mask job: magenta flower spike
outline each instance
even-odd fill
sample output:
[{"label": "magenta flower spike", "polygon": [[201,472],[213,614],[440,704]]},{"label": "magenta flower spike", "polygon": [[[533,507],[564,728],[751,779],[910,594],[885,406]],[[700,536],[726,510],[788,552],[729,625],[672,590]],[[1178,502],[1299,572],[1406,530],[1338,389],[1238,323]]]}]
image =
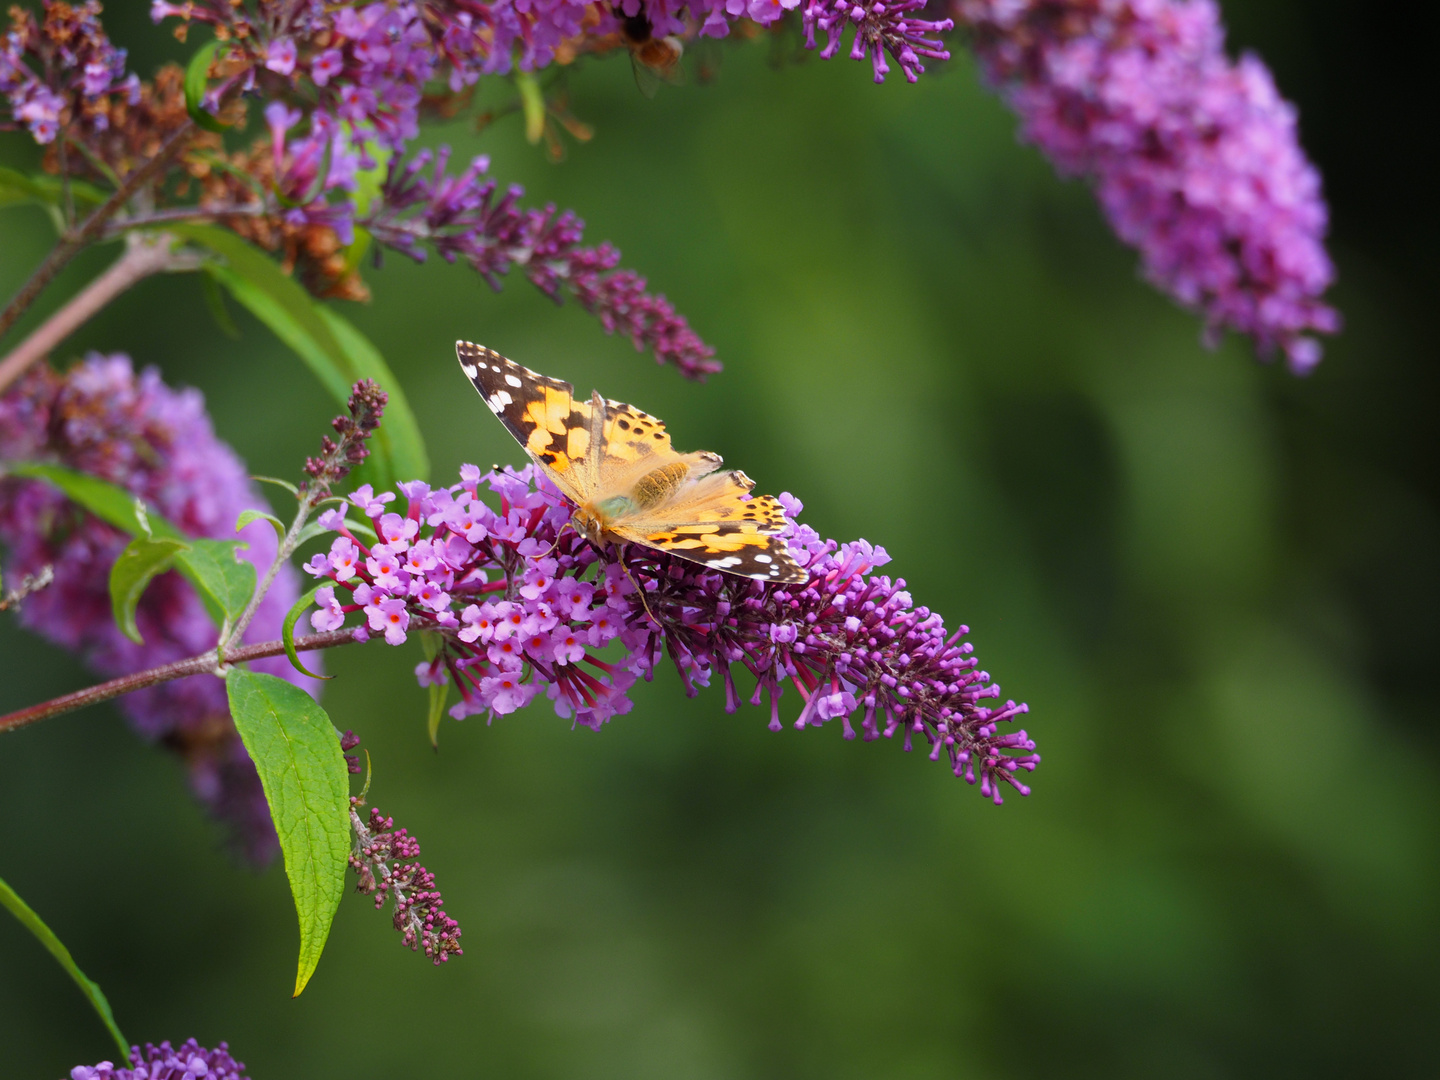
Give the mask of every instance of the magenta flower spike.
[{"label": "magenta flower spike", "polygon": [[1321,347],[1312,335],[1337,332],[1340,316],[1320,299],[1335,277],[1323,241],[1329,219],[1318,173],[1298,145],[1295,108],[1280,97],[1267,67],[1252,54],[1233,62],[1226,56],[1218,8],[1208,0],[954,0],[957,17],[971,28],[981,65],[1022,119],[1022,135],[1046,153],[1062,173],[1088,177],[1116,234],[1139,250],[1145,274],[1154,284],[1205,317],[1209,341],[1226,328],[1251,336],[1263,358],[1280,348],[1295,373],[1309,372],[1320,359]]},{"label": "magenta flower spike", "polygon": [[[418,630],[435,633],[442,647],[415,671],[422,685],[453,683],[459,696],[450,716],[508,716],[545,694],[557,714],[596,730],[633,707],[628,691],[637,678],[651,678],[667,653],[690,695],[719,675],[730,712],[743,700],[733,673],[737,664],[753,677],[752,706],[769,700],[771,730],[781,730],[779,702],[788,685],[802,701],[795,728],[819,727],[838,719],[846,738],[901,737],[907,750],[919,743],[999,804],[1006,786],[1027,795],[1021,776],[1040,762],[1027,733],[999,731],[1027,710],[1013,701],[991,707],[1000,692],[974,658],[963,628],[948,634],[939,615],[914,605],[903,581],[874,573],[890,558],[865,540],[839,545],[794,522],[784,535],[791,553],[810,574],[805,584],[782,588],[718,572],[647,549],[633,548],[620,560],[602,554],[567,527],[574,507],[531,467],[487,473],[464,465],[458,485],[434,489],[419,481],[401,485],[405,505],[362,488],[349,499],[384,542],[367,546],[340,509],[321,520],[337,534],[328,553],[314,555],[306,570],[333,583],[318,595],[312,626],[334,630],[348,614],[362,615],[356,638],[380,634],[396,645]],[[802,509],[798,499],[780,496],[791,519]]]}]

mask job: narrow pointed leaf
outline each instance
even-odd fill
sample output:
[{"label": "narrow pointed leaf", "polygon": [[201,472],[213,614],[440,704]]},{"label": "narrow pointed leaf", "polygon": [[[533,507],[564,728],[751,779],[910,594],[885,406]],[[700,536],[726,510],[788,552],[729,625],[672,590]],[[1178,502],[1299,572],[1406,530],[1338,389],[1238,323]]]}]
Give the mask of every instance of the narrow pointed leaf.
[{"label": "narrow pointed leaf", "polygon": [[[134,537],[170,538],[190,542],[181,531],[152,509],[143,508],[143,519],[137,511],[137,499],[130,492],[100,479],[62,467],[45,463],[17,462],[0,465],[0,474],[11,475],[44,480],[100,519]],[[194,586],[208,614],[218,627],[224,623],[225,613],[183,560],[176,563],[176,567]]]},{"label": "narrow pointed leaf", "polygon": [[239,340],[241,335],[226,305],[223,293],[214,276],[208,273],[202,273],[197,276],[206,305],[218,327],[224,336],[233,340]]},{"label": "narrow pointed leaf", "polygon": [[[147,531],[136,512],[136,497],[124,489],[92,476],[62,467],[45,463],[6,462],[0,470],[9,475],[45,480],[100,519],[134,536],[143,536]],[[182,532],[148,507],[145,512],[150,533],[157,537],[184,538]]]},{"label": "narrow pointed leaf", "polygon": [[[64,185],[59,178],[45,174],[27,175],[7,167],[0,167],[0,207],[30,203],[53,207],[62,204],[64,197]],[[71,178],[70,183],[70,195],[75,205],[100,205],[106,201],[107,194],[93,185]]]},{"label": "narrow pointed leaf", "polygon": [[265,483],[281,487],[298,497],[299,492],[297,486],[289,481],[283,479],[260,475],[252,475],[251,479],[259,483]]},{"label": "narrow pointed leaf", "polygon": [[[433,683],[428,686],[428,703],[427,732],[433,747],[438,748],[438,728],[443,717],[444,708],[448,698],[448,684],[440,683]],[[422,631],[420,636],[425,657],[432,662],[438,654],[441,640],[438,635],[428,631]]]},{"label": "narrow pointed leaf", "polygon": [[231,713],[245,746],[257,768],[280,843],[299,922],[300,946],[294,995],[299,995],[316,969],[343,891],[350,845],[348,772],[334,727],[325,711],[307,693],[285,680],[236,667],[225,676]]},{"label": "narrow pointed leaf", "polygon": [[211,264],[205,268],[232,296],[282,339],[308,365],[330,393],[343,403],[355,378],[343,349],[317,311],[317,306],[306,291],[267,254],[226,229],[195,223],[178,223],[166,227],[173,234],[207,248],[224,258],[224,265]]},{"label": "narrow pointed leaf", "polygon": [[427,722],[427,730],[432,746],[438,748],[438,729],[445,714],[445,707],[448,700],[449,683],[433,683],[427,688],[429,696],[429,710]]},{"label": "narrow pointed leaf", "polygon": [[117,558],[111,569],[109,583],[113,616],[122,633],[136,643],[142,643],[142,637],[136,623],[136,609],[145,589],[153,578],[171,567],[177,554],[188,546],[184,541],[167,537],[158,538],[143,536],[132,540]]},{"label": "narrow pointed leaf", "polygon": [[203,101],[209,75],[209,69],[216,53],[221,46],[220,41],[211,41],[199,49],[187,66],[184,82],[186,108],[191,118],[201,127],[212,132],[223,132],[228,128],[213,115],[205,109]]},{"label": "narrow pointed leaf", "polygon": [[46,948],[77,985],[101,1019],[120,1052],[120,1060],[129,1062],[130,1044],[118,1027],[107,999],[100,987],[82,972],[65,946],[40,918],[4,880],[0,877],[0,906],[6,907],[17,919]]}]

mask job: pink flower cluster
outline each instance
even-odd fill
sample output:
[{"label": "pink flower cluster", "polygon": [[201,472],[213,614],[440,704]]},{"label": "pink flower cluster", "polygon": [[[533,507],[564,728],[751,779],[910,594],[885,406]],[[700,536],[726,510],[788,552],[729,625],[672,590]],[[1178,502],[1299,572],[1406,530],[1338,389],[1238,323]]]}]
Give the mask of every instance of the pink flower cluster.
[{"label": "pink flower cluster", "polygon": [[388,898],[394,903],[393,925],[401,932],[403,943],[413,951],[421,950],[436,966],[464,953],[459,943],[462,933],[459,923],[444,911],[442,894],[435,886],[435,876],[419,862],[420,844],[405,828],[396,829],[393,820],[372,807],[366,820],[359,816],[360,799],[352,797],[350,814],[354,841],[348,863],[358,876],[358,891],[375,895],[375,908],[382,908]]},{"label": "pink flower cluster", "polygon": [[129,1066],[117,1066],[109,1061],[103,1061],[94,1066],[79,1066],[71,1070],[71,1080],[245,1080],[245,1065],[231,1057],[226,1043],[222,1042],[213,1050],[205,1048],[192,1038],[176,1048],[167,1041],[158,1045],[146,1044],[143,1051],[138,1047],[132,1047]]},{"label": "pink flower cluster", "polygon": [[1024,136],[1042,149],[1062,172],[1089,177],[1117,235],[1139,249],[1147,277],[1182,303],[1205,314],[1211,339],[1227,327],[1251,336],[1264,357],[1280,347],[1296,373],[1308,372],[1320,359],[1321,347],[1309,333],[1335,333],[1340,317],[1320,299],[1335,276],[1323,243],[1328,217],[1318,174],[1298,144],[1295,109],[1280,97],[1267,67],[1253,55],[1232,63],[1225,53],[1219,10],[1213,0],[954,0],[958,19],[972,29],[980,63],[1021,117]]},{"label": "pink flower cluster", "polygon": [[[356,637],[380,634],[396,645],[417,629],[434,632],[440,648],[415,670],[422,685],[454,683],[461,697],[450,715],[505,715],[524,707],[544,690],[558,714],[595,729],[633,706],[627,692],[637,677],[649,678],[666,652],[692,695],[720,672],[728,712],[742,700],[731,669],[738,664],[755,678],[752,706],[769,698],[772,730],[780,730],[779,700],[789,684],[801,698],[797,729],[839,719],[846,738],[856,738],[853,714],[866,741],[902,734],[907,751],[917,736],[929,744],[932,761],[944,755],[953,771],[998,803],[1004,786],[1028,794],[1018,774],[1034,770],[1040,759],[1024,730],[1001,735],[999,728],[1027,711],[1012,700],[995,709],[983,704],[1000,694],[962,640],[967,628],[948,635],[940,616],[913,604],[904,582],[873,573],[890,560],[883,550],[863,541],[840,545],[793,521],[802,506],[789,495],[780,496],[792,521],[787,537],[790,552],[811,575],[803,585],[778,587],[717,572],[645,548],[602,554],[567,526],[574,507],[532,468],[485,473],[465,465],[458,485],[437,490],[417,481],[399,486],[407,502],[363,488],[351,497],[366,523],[348,522],[345,509],[328,511],[321,522],[338,533],[328,552],[314,556],[305,569],[334,583],[319,589],[311,624],[320,631],[337,630],[353,612],[364,616]],[[482,490],[498,498],[498,510],[480,498]]]},{"label": "pink flower cluster", "polygon": [[[482,473],[474,466],[463,466],[460,485],[435,490],[420,481],[400,485],[408,503],[404,514],[387,509],[396,496],[362,487],[350,499],[370,521],[353,532],[343,510],[327,512],[320,521],[339,532],[328,553],[315,556],[304,569],[337,584],[320,590],[311,623],[318,631],[337,629],[351,611],[364,614],[357,638],[379,633],[394,646],[418,629],[444,633],[448,647],[435,661],[416,670],[422,683],[454,681],[461,699],[449,712],[457,719],[480,712],[503,716],[527,705],[544,684],[559,713],[594,728],[632,706],[624,691],[634,682],[634,674],[593,654],[619,637],[629,650],[638,645],[644,633],[627,627],[634,605],[623,598],[632,588],[618,565],[609,567],[594,581],[580,578],[598,559],[588,545],[565,551],[537,538],[537,532],[554,536],[568,519],[570,512],[558,493],[535,490],[527,473]],[[482,486],[501,499],[498,513],[478,496]],[[359,532],[374,536],[368,547]]]}]

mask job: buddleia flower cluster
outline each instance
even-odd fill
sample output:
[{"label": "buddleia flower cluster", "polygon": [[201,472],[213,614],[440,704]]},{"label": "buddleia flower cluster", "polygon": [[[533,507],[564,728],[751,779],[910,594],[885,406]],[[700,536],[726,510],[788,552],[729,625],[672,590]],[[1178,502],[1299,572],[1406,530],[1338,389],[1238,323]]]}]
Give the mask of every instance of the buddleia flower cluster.
[{"label": "buddleia flower cluster", "polygon": [[1218,7],[1209,0],[956,0],[957,17],[971,30],[982,67],[1021,117],[1023,135],[1043,150],[1063,173],[1088,177],[1115,232],[1140,251],[1145,274],[1153,283],[1204,316],[1212,341],[1224,328],[1250,335],[1264,357],[1282,350],[1293,371],[1305,374],[1319,361],[1322,349],[1312,334],[1336,332],[1340,318],[1321,298],[1335,276],[1323,243],[1328,217],[1318,173],[1298,145],[1296,109],[1280,97],[1269,71],[1256,56],[1228,59]]},{"label": "buddleia flower cluster", "polygon": [[[209,219],[274,252],[317,296],[362,299],[370,294],[359,268],[367,247],[464,259],[494,287],[512,266],[556,299],[570,294],[603,322],[693,378],[718,369],[710,351],[664,297],[648,293],[642,277],[620,269],[614,248],[579,246],[579,217],[518,205],[518,189],[500,197],[478,160],[454,175],[417,179],[429,156],[407,156],[424,118],[461,113],[480,77],[535,71],[624,48],[636,32],[687,39],[798,23],[806,46],[868,62],[878,82],[896,65],[913,82],[930,62],[949,58],[944,36],[959,24],[988,77],[1021,116],[1022,131],[1066,173],[1088,177],[1117,235],[1139,249],[1147,278],[1205,318],[1210,340],[1227,327],[1252,337],[1263,356],[1280,350],[1297,373],[1311,369],[1321,356],[1315,335],[1335,332],[1340,319],[1321,298],[1335,275],[1323,245],[1327,214],[1316,173],[1297,143],[1295,115],[1258,58],[1228,59],[1213,0],[953,0],[946,5],[913,0],[626,0],[619,4],[565,0],[430,0],[338,4],[154,0],[151,14],[183,37],[198,22],[220,39],[198,108],[208,125],[243,130],[249,100],[263,101],[267,134],[244,149],[226,145],[226,135],[192,125],[180,70],[171,66],[144,83],[125,70],[125,54],[102,33],[98,4],[43,0],[43,19],[16,8],[0,57],[0,126],[24,126],[47,148],[46,167],[105,186],[160,152],[170,134],[184,135],[171,163],[145,187],[148,220]],[[562,110],[540,100],[538,117],[547,133]],[[533,256],[528,239],[559,241],[548,255]]]},{"label": "buddleia flower cluster", "polygon": [[143,1049],[137,1046],[132,1048],[129,1065],[118,1066],[109,1061],[102,1061],[93,1066],[78,1066],[70,1071],[70,1080],[246,1080],[245,1065],[232,1057],[226,1043],[222,1042],[213,1050],[205,1048],[192,1038],[176,1048],[167,1041],[158,1045],[146,1044]]},{"label": "buddleia flower cluster", "polygon": [[355,637],[401,644],[417,631],[432,634],[434,656],[415,670],[421,685],[450,684],[457,694],[450,716],[508,716],[544,694],[558,715],[595,730],[632,707],[628,691],[638,678],[651,679],[667,654],[690,695],[719,676],[729,712],[746,699],[735,682],[736,666],[755,680],[750,705],[769,704],[771,730],[782,729],[780,700],[790,687],[800,700],[796,729],[838,721],[846,738],[901,738],[907,750],[919,744],[999,804],[1005,788],[1029,793],[1021,778],[1040,762],[1025,731],[1000,731],[1027,710],[1013,701],[987,706],[1001,692],[973,657],[965,626],[948,634],[939,615],[914,604],[903,580],[875,573],[890,560],[883,550],[862,540],[840,545],[793,521],[802,505],[788,494],[780,497],[792,521],[785,535],[790,552],[810,574],[804,585],[773,586],[707,569],[648,549],[603,554],[567,526],[574,507],[532,467],[491,472],[464,465],[457,485],[435,489],[420,481],[399,485],[400,497],[363,488],[350,497],[361,519],[351,522],[348,509],[331,511],[321,521],[336,533],[328,551],[314,556],[305,569],[331,583],[319,589],[311,623],[316,630],[336,630],[358,615]]},{"label": "buddleia flower cluster", "polygon": [[[4,476],[5,462],[54,463],[108,481],[141,499],[188,536],[235,540],[235,523],[242,511],[268,508],[232,449],[216,437],[199,391],[168,388],[153,368],[136,374],[128,356],[92,354],[62,376],[38,367],[0,401],[0,542],[7,554],[6,579],[51,572],[53,583],[29,595],[19,607],[20,624],[82,659],[101,676],[122,675],[193,656],[216,644],[216,628],[192,587],[173,571],[157,577],[142,596],[135,616],[142,643],[124,636],[112,616],[108,573],[130,537],[77,506],[45,481]],[[229,827],[239,849],[255,864],[268,862],[279,849],[258,776],[232,724],[223,682],[209,675],[196,675],[126,694],[116,704],[139,734],[168,746],[185,758],[195,796]],[[286,565],[263,600],[245,638],[251,642],[277,638],[285,613],[298,597],[298,575]],[[262,572],[273,561],[277,538],[265,523],[252,523],[239,535],[249,546],[240,553]],[[282,657],[256,661],[256,668],[314,690],[316,682],[296,672]]]}]

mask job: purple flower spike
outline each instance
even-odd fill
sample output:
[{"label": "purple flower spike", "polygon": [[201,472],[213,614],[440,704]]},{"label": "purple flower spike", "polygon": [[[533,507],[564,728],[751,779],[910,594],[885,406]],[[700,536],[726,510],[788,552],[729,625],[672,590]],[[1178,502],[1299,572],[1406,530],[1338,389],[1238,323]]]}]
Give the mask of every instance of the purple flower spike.
[{"label": "purple flower spike", "polygon": [[[787,494],[780,497],[792,521],[786,536],[790,552],[810,574],[806,584],[780,588],[706,569],[648,549],[632,548],[621,561],[600,552],[567,527],[574,507],[532,468],[489,473],[465,466],[460,483],[446,489],[407,484],[404,519],[416,523],[408,559],[398,557],[383,543],[369,549],[340,519],[330,555],[315,558],[308,571],[334,583],[318,601],[315,625],[333,625],[336,614],[362,613],[369,625],[356,627],[357,636],[382,631],[396,645],[417,629],[435,632],[443,644],[433,660],[416,668],[423,685],[454,683],[459,698],[450,715],[508,716],[544,692],[558,715],[595,729],[633,707],[627,691],[637,678],[649,678],[666,652],[690,694],[720,673],[728,712],[743,700],[731,670],[738,664],[754,677],[753,706],[769,698],[772,730],[780,730],[779,700],[788,683],[802,700],[796,727],[820,726],[838,719],[846,738],[855,738],[854,717],[866,740],[902,736],[907,751],[918,741],[998,804],[1006,787],[1028,794],[1019,774],[1034,770],[1040,759],[1024,730],[1001,735],[999,728],[1027,711],[1023,704],[988,705],[1000,692],[971,654],[964,627],[948,636],[940,616],[913,605],[904,582],[873,573],[890,560],[884,551],[862,540],[840,546],[793,522],[802,505]],[[382,534],[398,531],[393,512],[368,490],[352,498]]]},{"label": "purple flower spike", "polygon": [[557,213],[555,206],[529,210],[518,205],[524,189],[513,185],[501,195],[496,181],[488,176],[489,158],[477,157],[459,174],[447,173],[449,150],[443,146],[435,155],[424,149],[403,165],[398,155],[393,158],[381,196],[362,223],[379,242],[420,261],[431,248],[448,261],[464,260],[496,291],[503,275],[518,266],[534,285],[559,303],[564,287],[611,332],[623,333],[640,349],[650,348],[659,363],[671,363],[688,377],[700,379],[719,370],[712,348],[704,344],[664,296],[647,294],[645,279],[631,271],[617,269],[621,253],[607,243],[595,248],[580,247],[585,224],[571,212]]},{"label": "purple flower spike", "polygon": [[[167,388],[153,368],[136,376],[128,357],[92,355],[62,376],[38,367],[0,399],[0,461],[49,461],[95,476],[140,496],[189,536],[234,539],[236,518],[246,509],[268,509],[232,450],[216,438],[198,391]],[[143,645],[124,637],[112,618],[108,582],[110,568],[129,538],[81,509],[39,480],[0,479],[0,539],[8,553],[7,575],[17,579],[53,565],[54,584],[28,597],[21,608],[21,624],[81,657],[91,668],[106,676],[121,675],[193,656],[215,645],[218,632],[191,586],[172,571],[154,579],[136,610]],[[188,763],[194,793],[230,830],[247,859],[260,865],[279,851],[258,776],[231,724],[223,681],[201,674],[128,694],[115,703],[140,733],[179,752]],[[298,577],[286,566],[263,601],[245,638],[247,642],[278,638],[284,616],[298,594]],[[276,535],[262,522],[254,522],[238,537],[251,545],[241,553],[263,572],[275,556]],[[283,657],[255,662],[254,667],[314,690],[314,681],[299,675]]]},{"label": "purple flower spike", "polygon": [[1042,149],[1063,173],[1089,177],[1116,234],[1139,249],[1147,278],[1206,319],[1208,341],[1228,327],[1251,336],[1263,358],[1280,347],[1297,375],[1314,368],[1322,351],[1310,333],[1336,333],[1339,314],[1320,300],[1335,274],[1323,244],[1328,218],[1318,174],[1297,143],[1295,109],[1280,97],[1263,62],[1249,54],[1234,64],[1225,56],[1219,12],[1212,0],[955,0],[956,14],[971,27],[981,64],[1021,117],[1023,135]]},{"label": "purple flower spike", "polygon": [[247,1080],[244,1063],[235,1061],[228,1051],[228,1045],[222,1041],[214,1050],[204,1048],[193,1038],[175,1048],[167,1041],[158,1045],[146,1044],[143,1050],[138,1046],[131,1048],[129,1067],[115,1065],[109,1061],[103,1061],[93,1066],[78,1066],[70,1071],[71,1080]]}]

